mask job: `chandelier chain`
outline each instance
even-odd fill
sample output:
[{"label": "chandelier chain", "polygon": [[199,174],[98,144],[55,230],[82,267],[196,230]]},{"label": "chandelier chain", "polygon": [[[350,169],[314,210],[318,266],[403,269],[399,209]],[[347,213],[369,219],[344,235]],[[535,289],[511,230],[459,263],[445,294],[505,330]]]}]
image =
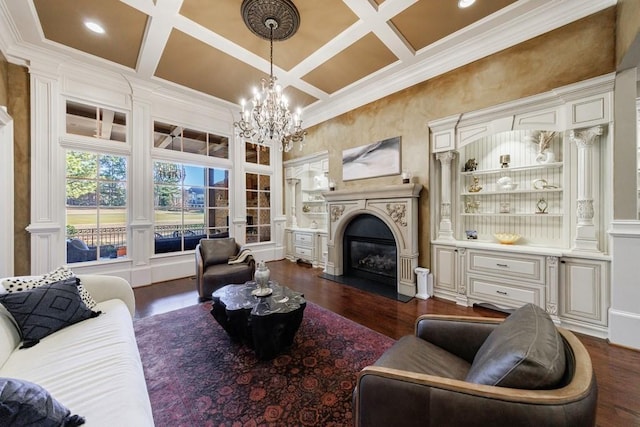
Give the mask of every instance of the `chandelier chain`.
[{"label": "chandelier chain", "polygon": [[[253,98],[249,101],[252,105],[245,109],[245,100],[241,101],[240,119],[234,123],[237,136],[248,142],[263,146],[273,146],[278,145],[280,151],[290,151],[294,143],[298,143],[301,150],[307,133],[302,127],[302,122],[299,109],[294,115],[288,110],[288,102],[273,72],[273,52],[274,30],[278,29],[279,33],[278,40],[286,39],[295,33],[299,24],[299,18],[298,11],[290,0],[244,0],[241,11],[246,24],[252,32],[261,37],[267,38],[264,30],[268,30],[270,46],[270,72],[269,79],[261,78],[261,90],[255,89]],[[285,23],[285,34],[281,34],[281,21]]]}]

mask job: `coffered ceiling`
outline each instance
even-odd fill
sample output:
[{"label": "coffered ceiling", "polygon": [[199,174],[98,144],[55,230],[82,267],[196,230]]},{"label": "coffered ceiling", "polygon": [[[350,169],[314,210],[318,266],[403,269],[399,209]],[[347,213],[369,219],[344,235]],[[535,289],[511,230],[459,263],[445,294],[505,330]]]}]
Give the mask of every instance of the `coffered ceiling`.
[{"label": "coffered ceiling", "polygon": [[[469,8],[459,9],[456,0],[293,0],[300,13],[300,28],[292,38],[274,44],[274,72],[294,106],[301,106],[307,126],[321,121],[571,22],[614,4],[616,0],[478,0]],[[0,0],[0,46],[9,60],[23,59],[28,65],[30,52],[44,52],[59,58],[77,60],[190,93],[196,91],[211,97],[211,101],[235,109],[241,98],[248,98],[254,85],[269,73],[269,42],[256,36],[244,25],[240,10],[241,0]],[[82,24],[89,19],[105,27],[105,34],[92,33]]]}]

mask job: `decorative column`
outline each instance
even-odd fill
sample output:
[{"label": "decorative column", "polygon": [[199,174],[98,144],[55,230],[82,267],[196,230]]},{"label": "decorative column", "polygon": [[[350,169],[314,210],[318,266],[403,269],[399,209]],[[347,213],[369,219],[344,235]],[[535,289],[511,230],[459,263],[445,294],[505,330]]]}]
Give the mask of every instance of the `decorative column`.
[{"label": "decorative column", "polygon": [[436,154],[436,159],[441,163],[441,195],[440,218],[438,235],[438,239],[443,240],[454,240],[451,218],[451,163],[454,158],[456,153],[452,151],[441,152]]},{"label": "decorative column", "polygon": [[585,130],[577,131],[571,131],[570,136],[570,140],[576,144],[578,153],[577,188],[577,219],[576,236],[573,245],[573,249],[592,252],[598,252],[597,230],[593,220],[594,216],[593,195],[593,172],[594,168],[593,161],[594,144],[599,136],[602,134],[602,126],[597,126]]},{"label": "decorative column", "polygon": [[59,64],[33,61],[29,69],[30,76],[31,128],[31,218],[27,230],[30,234],[31,242],[31,275],[43,274],[65,263],[66,258],[65,245],[65,206],[65,163],[64,152],[59,143],[59,127],[62,116],[60,112],[61,104],[59,96],[60,90],[59,76],[57,72]]},{"label": "decorative column", "polygon": [[290,195],[291,199],[290,225],[293,229],[298,227],[297,223],[296,210],[296,186],[300,180],[295,178],[288,178],[287,183],[289,186]]}]

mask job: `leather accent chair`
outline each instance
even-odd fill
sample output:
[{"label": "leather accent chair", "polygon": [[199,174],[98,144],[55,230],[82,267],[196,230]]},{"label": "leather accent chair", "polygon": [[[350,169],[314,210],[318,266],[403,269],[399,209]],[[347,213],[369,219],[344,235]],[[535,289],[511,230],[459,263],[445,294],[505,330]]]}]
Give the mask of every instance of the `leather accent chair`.
[{"label": "leather accent chair", "polygon": [[229,284],[240,284],[253,279],[255,268],[255,261],[252,255],[248,255],[243,262],[232,264],[228,264],[229,260],[237,256],[243,249],[240,245],[236,243],[235,238],[225,238],[201,239],[195,250],[196,266],[196,285],[199,296],[199,301],[210,300],[213,292],[223,286]]},{"label": "leather accent chair", "polygon": [[353,396],[355,426],[576,426],[595,426],[597,399],[597,384],[588,352],[574,334],[553,324],[549,316],[538,307],[528,303],[504,320],[487,318],[423,315],[416,320],[415,335],[403,337],[383,354],[374,365],[366,367],[359,373]]}]

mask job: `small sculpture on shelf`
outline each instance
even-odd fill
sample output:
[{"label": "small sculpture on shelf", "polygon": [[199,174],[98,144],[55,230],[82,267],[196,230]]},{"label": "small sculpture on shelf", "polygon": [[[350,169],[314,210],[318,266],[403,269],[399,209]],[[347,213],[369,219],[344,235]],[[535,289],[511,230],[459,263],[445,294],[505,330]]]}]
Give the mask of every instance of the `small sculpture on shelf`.
[{"label": "small sculpture on shelf", "polygon": [[477,168],[478,164],[475,158],[470,158],[465,164],[464,171],[466,172],[471,171],[475,171]]},{"label": "small sculpture on shelf", "polygon": [[540,214],[546,214],[548,205],[545,199],[544,198],[540,198],[536,204],[537,212],[535,213]]},{"label": "small sculpture on shelf", "polygon": [[510,155],[508,154],[504,154],[506,155],[500,155],[500,158],[501,168],[507,168],[509,167],[510,159]]},{"label": "small sculpture on shelf", "polygon": [[306,204],[304,204],[302,208],[302,211],[305,213],[309,213],[311,210],[310,206]]},{"label": "small sculpture on shelf", "polygon": [[480,201],[474,200],[470,197],[465,198],[465,213],[478,213],[480,205]]},{"label": "small sculpture on shelf", "polygon": [[479,192],[482,190],[482,186],[479,185],[479,178],[475,176],[473,177],[473,181],[469,187],[468,191],[474,193]]},{"label": "small sculpture on shelf", "polygon": [[465,232],[468,240],[476,240],[478,239],[478,235],[477,230],[466,230]]},{"label": "small sculpture on shelf", "polygon": [[537,190],[550,189],[558,188],[557,186],[551,185],[544,179],[536,179],[532,181],[532,185],[533,189]]}]

